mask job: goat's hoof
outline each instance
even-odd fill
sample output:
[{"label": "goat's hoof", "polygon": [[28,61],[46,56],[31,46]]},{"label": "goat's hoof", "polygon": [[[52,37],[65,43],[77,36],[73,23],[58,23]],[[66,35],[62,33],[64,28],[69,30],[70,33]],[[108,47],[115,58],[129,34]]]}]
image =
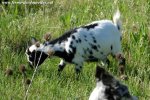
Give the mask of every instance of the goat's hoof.
[{"label": "goat's hoof", "polygon": [[121,75],[120,78],[122,80],[128,80],[128,76],[126,75]]}]

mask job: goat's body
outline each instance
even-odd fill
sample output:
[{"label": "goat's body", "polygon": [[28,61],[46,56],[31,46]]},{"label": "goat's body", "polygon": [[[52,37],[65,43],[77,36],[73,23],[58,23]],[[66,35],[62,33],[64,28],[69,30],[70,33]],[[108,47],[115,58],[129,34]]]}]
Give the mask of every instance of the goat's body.
[{"label": "goat's body", "polygon": [[90,24],[76,28],[67,32],[62,36],[48,43],[47,46],[44,47],[44,52],[48,52],[48,50],[52,50],[55,51],[55,56],[59,56],[61,58],[65,61],[71,63],[76,64],[77,67],[78,65],[77,69],[79,69],[83,66],[83,62],[86,61],[99,60],[106,61],[109,54],[113,54],[114,55],[119,52],[121,52],[121,41],[120,43],[121,34],[119,30],[117,28],[113,23],[112,21],[108,20],[100,20],[102,21],[97,21],[93,22]]},{"label": "goat's body", "polygon": [[[57,56],[63,59],[60,63],[59,66],[59,71],[62,71],[65,65],[65,61],[71,63],[75,64],[76,73],[77,72],[79,72],[82,68],[84,60],[85,61],[96,61],[100,60],[104,62],[106,62],[108,54],[112,54],[114,57],[117,53],[121,53],[121,34],[120,29],[121,31],[121,26],[120,13],[118,12],[114,15],[113,19],[113,23],[111,20],[105,20],[95,21],[91,23],[74,29],[66,32],[61,36],[51,41],[47,41],[43,44],[45,45],[41,44],[38,48],[34,45],[32,45],[29,49],[28,47],[27,54],[26,52],[30,64],[32,65],[36,65],[38,61],[39,57],[39,55],[35,55],[38,57],[36,57],[36,61],[32,60],[35,58],[34,56],[31,56],[32,52],[37,51],[44,53],[44,55],[43,59],[40,59],[40,62],[42,63],[38,64],[38,65],[42,64],[44,60],[45,60],[47,56]],[[124,58],[120,57],[118,60],[120,61],[120,64],[124,66],[125,62]],[[122,68],[121,70],[123,73],[123,67],[120,68]]]}]

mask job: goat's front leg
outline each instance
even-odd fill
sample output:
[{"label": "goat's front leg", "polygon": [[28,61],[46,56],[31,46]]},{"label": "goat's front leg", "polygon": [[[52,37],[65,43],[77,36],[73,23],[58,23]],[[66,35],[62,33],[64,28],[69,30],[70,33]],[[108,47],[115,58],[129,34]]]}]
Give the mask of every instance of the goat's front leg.
[{"label": "goat's front leg", "polygon": [[125,62],[126,64],[124,56],[120,53],[118,53],[117,55],[116,53],[116,58],[119,62],[119,72],[121,79],[125,79],[123,80],[127,79],[127,76],[125,74]]},{"label": "goat's front leg", "polygon": [[78,80],[81,72],[82,70],[83,64],[75,64],[75,66],[76,78]]},{"label": "goat's front leg", "polygon": [[60,74],[63,70],[66,65],[65,61],[62,59],[61,60],[58,66],[58,75],[60,75]]}]

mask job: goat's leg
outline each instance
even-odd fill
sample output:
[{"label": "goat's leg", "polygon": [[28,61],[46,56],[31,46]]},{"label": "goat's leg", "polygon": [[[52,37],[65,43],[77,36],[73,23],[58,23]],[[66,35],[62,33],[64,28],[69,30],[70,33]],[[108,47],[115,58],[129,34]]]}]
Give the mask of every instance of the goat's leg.
[{"label": "goat's leg", "polygon": [[119,62],[119,73],[121,78],[123,79],[127,79],[127,76],[125,74],[125,62],[126,64],[124,56],[120,53],[119,53],[115,55],[116,58]]},{"label": "goat's leg", "polygon": [[62,59],[61,60],[58,66],[58,72],[59,76],[60,74],[63,70],[66,65],[65,61]]},{"label": "goat's leg", "polygon": [[103,60],[102,61],[101,63],[103,67],[105,65],[109,66],[110,64],[110,62],[108,58],[107,58]]},{"label": "goat's leg", "polygon": [[74,64],[77,66],[75,66],[76,78],[78,80],[81,72],[82,70],[83,64]]}]

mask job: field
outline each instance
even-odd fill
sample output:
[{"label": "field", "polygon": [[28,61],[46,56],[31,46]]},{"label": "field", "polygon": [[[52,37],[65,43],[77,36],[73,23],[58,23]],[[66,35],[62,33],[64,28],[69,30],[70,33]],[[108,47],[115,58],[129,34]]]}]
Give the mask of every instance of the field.
[{"label": "field", "polygon": [[[125,56],[127,64],[126,65],[126,73],[130,79],[121,81],[128,86],[131,94],[135,95],[141,100],[150,100],[150,18],[150,1],[146,0],[120,0],[116,1],[110,0],[58,0],[44,0],[49,4],[9,4],[8,6],[0,5],[0,100],[20,100],[24,99],[25,92],[23,82],[23,78],[18,68],[22,64],[26,65],[27,71],[27,77],[31,79],[32,75],[34,71],[28,66],[27,61],[25,54],[25,50],[30,43],[30,38],[35,37],[41,42],[43,42],[43,34],[50,32],[53,39],[62,35],[66,31],[75,27],[89,23],[96,20],[107,19],[111,19],[118,6],[120,10],[122,17],[123,29],[122,50]],[[34,100],[87,100],[90,94],[95,86],[95,77],[94,77],[96,65],[98,63],[85,63],[84,66],[81,77],[77,81],[75,78],[74,66],[72,64],[68,64],[62,73],[60,77],[57,75],[57,71],[60,58],[55,57],[46,60],[43,65],[41,65],[35,75],[35,77],[31,86],[28,93],[28,100]],[[111,60],[110,66],[106,68],[112,74],[119,79],[117,64],[117,62],[109,56],[110,62]],[[10,67],[13,71],[13,75],[9,76],[5,76],[5,70]],[[34,0],[35,2],[39,2],[41,0]]]}]

